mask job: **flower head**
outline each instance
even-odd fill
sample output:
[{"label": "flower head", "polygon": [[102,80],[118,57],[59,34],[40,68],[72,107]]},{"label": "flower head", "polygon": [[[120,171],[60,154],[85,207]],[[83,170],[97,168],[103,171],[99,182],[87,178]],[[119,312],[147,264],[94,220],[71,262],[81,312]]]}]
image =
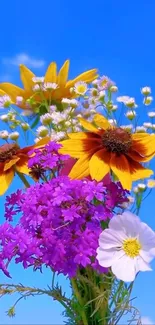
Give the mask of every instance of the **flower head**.
[{"label": "flower head", "polygon": [[122,280],[127,282],[134,281],[136,274],[140,271],[150,271],[151,269],[149,263],[155,256],[155,234],[153,230],[146,224],[140,221],[138,217],[129,212],[126,212],[121,215],[117,215],[110,220],[109,224],[109,228],[104,230],[100,235],[99,240],[99,247],[97,250],[97,259],[100,265],[104,267],[111,267],[112,271],[118,279]]},{"label": "flower head", "polygon": [[[74,87],[77,82],[81,81],[87,84],[94,80],[97,76],[96,69],[93,69],[85,72],[78,76],[74,79],[67,81],[68,77],[69,65],[70,63],[68,59],[63,65],[57,74],[57,66],[55,62],[52,62],[47,69],[46,74],[45,72],[45,77],[36,77],[35,74],[24,65],[20,65],[20,72],[21,78],[24,88],[21,88],[13,84],[9,83],[1,83],[0,86],[1,93],[5,93],[9,95],[13,103],[18,105],[19,107],[24,109],[28,109],[26,104],[33,95],[33,103],[32,107],[37,107],[42,101],[42,96],[39,95],[39,92],[42,91],[47,100],[54,101],[57,103],[61,103],[62,98],[69,98],[69,99],[77,97],[79,95],[74,93],[70,92],[70,88]],[[25,99],[21,102],[16,102],[17,95]],[[34,91],[36,92],[38,90],[34,98]]]},{"label": "flower head", "polygon": [[86,94],[84,93],[86,93],[88,88],[86,83],[82,81],[77,81],[79,82],[75,83],[74,89],[75,93],[82,96]]},{"label": "flower head", "polygon": [[90,174],[93,179],[100,181],[111,170],[118,178],[124,188],[131,189],[132,181],[140,179],[146,178],[153,174],[151,170],[144,168],[140,163],[148,161],[155,156],[155,135],[151,135],[146,133],[131,133],[120,127],[112,126],[101,114],[96,114],[94,117],[94,123],[101,129],[99,129],[94,125],[79,117],[79,119],[83,127],[90,132],[68,133],[69,139],[61,142],[63,146],[60,150],[61,153],[69,154],[72,157],[78,159],[71,171],[69,175],[72,178],[80,179],[89,175]]},{"label": "flower head", "polygon": [[12,102],[10,97],[7,95],[2,95],[4,96],[0,96],[0,108],[8,108],[10,106],[11,102]]}]

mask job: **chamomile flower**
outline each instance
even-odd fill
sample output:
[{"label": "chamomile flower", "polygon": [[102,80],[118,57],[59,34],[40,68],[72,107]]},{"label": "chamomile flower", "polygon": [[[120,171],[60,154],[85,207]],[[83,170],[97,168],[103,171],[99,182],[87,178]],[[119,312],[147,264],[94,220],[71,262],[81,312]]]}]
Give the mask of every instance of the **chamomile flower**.
[{"label": "chamomile flower", "polygon": [[80,81],[76,83],[75,82],[74,89],[75,94],[77,94],[83,96],[85,95],[88,89],[88,87],[86,83],[82,81]]}]

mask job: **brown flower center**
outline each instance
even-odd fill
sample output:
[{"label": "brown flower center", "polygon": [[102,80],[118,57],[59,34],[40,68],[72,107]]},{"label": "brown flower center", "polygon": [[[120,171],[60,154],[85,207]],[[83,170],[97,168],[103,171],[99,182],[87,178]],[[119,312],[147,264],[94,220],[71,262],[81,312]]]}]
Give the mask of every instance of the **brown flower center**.
[{"label": "brown flower center", "polygon": [[118,155],[127,153],[129,150],[132,144],[132,139],[131,134],[127,131],[121,128],[117,128],[113,129],[107,129],[104,133],[102,137],[102,142],[105,148],[110,152],[117,153]]},{"label": "brown flower center", "polygon": [[7,144],[0,146],[0,162],[4,162],[11,159],[14,155],[16,155],[17,152],[19,148],[17,144]]}]

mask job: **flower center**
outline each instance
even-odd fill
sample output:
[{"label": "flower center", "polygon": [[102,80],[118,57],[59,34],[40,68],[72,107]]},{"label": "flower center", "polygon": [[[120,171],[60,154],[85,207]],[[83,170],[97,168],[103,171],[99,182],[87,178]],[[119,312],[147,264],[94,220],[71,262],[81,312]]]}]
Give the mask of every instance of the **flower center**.
[{"label": "flower center", "polygon": [[78,92],[82,94],[86,92],[86,86],[82,84],[80,85],[78,85],[76,89]]},{"label": "flower center", "polygon": [[115,128],[113,129],[107,129],[104,133],[102,137],[102,142],[104,146],[108,151],[116,153],[119,155],[120,154],[124,154],[128,152],[132,144],[132,141],[131,134],[127,131],[121,128]]},{"label": "flower center", "polygon": [[11,159],[17,152],[19,148],[17,144],[7,144],[0,146],[0,162],[4,162]]},{"label": "flower center", "polygon": [[141,245],[139,241],[135,238],[127,238],[129,239],[125,239],[123,242],[123,246],[122,247],[127,256],[128,256],[132,258],[133,258],[139,255],[140,249],[141,249]]}]

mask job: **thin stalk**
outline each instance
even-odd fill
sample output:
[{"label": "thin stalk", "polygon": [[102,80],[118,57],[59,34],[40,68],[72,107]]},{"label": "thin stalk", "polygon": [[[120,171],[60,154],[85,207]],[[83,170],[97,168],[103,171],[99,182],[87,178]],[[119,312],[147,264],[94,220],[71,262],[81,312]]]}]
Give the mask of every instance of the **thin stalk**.
[{"label": "thin stalk", "polygon": [[81,307],[81,308],[80,312],[83,323],[83,325],[88,325],[88,323],[86,315],[83,309],[84,305],[83,307],[83,303],[82,298],[80,294],[77,286],[76,281],[73,277],[71,280],[72,288],[73,286],[74,293]]},{"label": "thin stalk", "polygon": [[27,188],[31,187],[30,186],[30,185],[25,176],[23,176],[25,175],[21,173],[16,170],[17,171],[15,171],[18,176],[25,186]]}]

